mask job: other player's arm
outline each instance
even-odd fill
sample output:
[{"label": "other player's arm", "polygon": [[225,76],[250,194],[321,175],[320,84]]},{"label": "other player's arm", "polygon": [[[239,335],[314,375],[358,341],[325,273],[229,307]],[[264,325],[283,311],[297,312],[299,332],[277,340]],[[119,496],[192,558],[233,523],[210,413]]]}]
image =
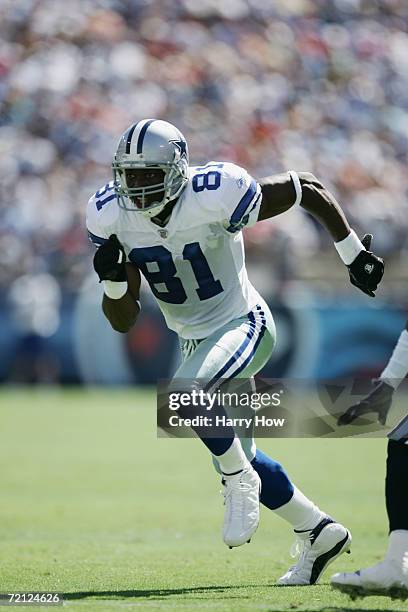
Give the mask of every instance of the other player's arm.
[{"label": "other player's arm", "polygon": [[271,218],[284,212],[298,203],[308,212],[321,222],[331,235],[340,256],[348,268],[351,283],[370,296],[374,297],[374,292],[383,276],[384,264],[382,259],[372,254],[369,250],[371,243],[372,237],[369,233],[360,241],[355,233],[350,227],[343,211],[333,195],[322,184],[313,174],[305,172],[290,172],[260,179],[262,198],[258,221]]},{"label": "other player's arm", "polygon": [[104,286],[104,294],[102,304],[103,312],[114,330],[123,333],[127,333],[135,323],[140,311],[139,295],[140,283],[140,273],[132,264],[126,263],[126,257],[123,247],[116,236],[112,234],[106,242],[99,247],[94,256],[94,268]]},{"label": "other player's arm", "polygon": [[381,424],[385,425],[388,412],[391,406],[394,392],[398,387],[402,381],[408,374],[408,322],[407,320],[405,328],[401,333],[391,356],[385,368],[378,379],[372,381],[373,389],[367,396],[352,406],[344,413],[339,416],[338,421],[338,425],[346,425],[351,423],[356,419],[368,413],[376,413],[378,420]]}]

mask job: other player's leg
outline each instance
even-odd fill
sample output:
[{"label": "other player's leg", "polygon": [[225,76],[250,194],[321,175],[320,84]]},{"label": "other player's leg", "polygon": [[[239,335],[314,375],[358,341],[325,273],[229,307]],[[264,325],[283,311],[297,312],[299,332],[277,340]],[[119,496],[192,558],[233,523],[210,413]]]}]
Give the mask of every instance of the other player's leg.
[{"label": "other player's leg", "polygon": [[384,560],[373,566],[350,573],[339,573],[334,575],[331,580],[331,584],[335,588],[348,593],[353,597],[380,594],[395,597],[408,598],[408,498],[406,494],[406,484],[408,480],[408,439],[404,439],[408,434],[408,415],[389,435],[394,437],[388,441],[388,450],[386,480],[386,504],[389,521],[389,539],[388,548]]}]

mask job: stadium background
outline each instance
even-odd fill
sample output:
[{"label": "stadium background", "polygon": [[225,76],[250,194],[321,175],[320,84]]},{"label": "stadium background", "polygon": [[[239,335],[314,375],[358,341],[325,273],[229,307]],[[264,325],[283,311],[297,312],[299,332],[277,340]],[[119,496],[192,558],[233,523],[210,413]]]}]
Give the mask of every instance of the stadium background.
[{"label": "stadium background", "polygon": [[351,285],[326,232],[301,210],[293,210],[271,222],[265,222],[246,232],[247,258],[251,279],[269,302],[276,316],[280,343],[266,372],[272,376],[327,377],[377,373],[385,362],[406,319],[407,294],[408,82],[408,4],[403,0],[273,0],[163,0],[71,0],[67,3],[50,0],[1,0],[0,5],[0,381],[18,383],[151,383],[172,371],[178,359],[176,337],[168,331],[148,291],[143,291],[143,320],[127,338],[110,331],[99,308],[100,290],[92,269],[92,248],[87,239],[84,224],[85,205],[90,195],[110,178],[110,162],[120,133],[129,124],[143,117],[160,117],[175,123],[188,139],[192,164],[224,158],[243,165],[257,177],[288,169],[312,171],[336,194],[356,231],[374,233],[374,250],[386,259],[386,277],[375,301],[357,292]]}]

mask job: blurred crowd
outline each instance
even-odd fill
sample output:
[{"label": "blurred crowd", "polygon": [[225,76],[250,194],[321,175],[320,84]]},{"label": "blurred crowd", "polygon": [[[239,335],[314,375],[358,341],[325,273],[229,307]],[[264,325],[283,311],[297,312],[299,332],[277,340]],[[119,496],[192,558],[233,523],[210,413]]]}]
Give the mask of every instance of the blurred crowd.
[{"label": "blurred crowd", "polygon": [[[377,251],[392,257],[407,247],[408,213],[407,197],[408,115],[408,2],[397,0],[0,0],[0,287],[4,295],[11,286],[11,299],[25,299],[21,286],[13,287],[17,278],[39,277],[58,304],[58,291],[74,293],[90,270],[91,252],[84,230],[84,211],[89,196],[111,178],[110,164],[118,138],[127,125],[144,117],[161,117],[174,123],[186,134],[193,164],[215,159],[231,160],[248,168],[257,177],[288,169],[312,171],[334,191],[356,229],[374,232]],[[288,239],[297,251],[314,257],[330,244],[330,238],[301,211],[286,214],[273,223],[260,224],[248,234],[249,259],[274,258],[282,276],[293,273],[294,264],[285,248]]]}]

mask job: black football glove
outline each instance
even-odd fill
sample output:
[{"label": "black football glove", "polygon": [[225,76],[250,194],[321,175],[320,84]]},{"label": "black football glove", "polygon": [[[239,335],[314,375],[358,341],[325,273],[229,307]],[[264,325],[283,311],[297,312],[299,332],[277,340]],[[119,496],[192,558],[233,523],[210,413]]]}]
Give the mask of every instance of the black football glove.
[{"label": "black football glove", "polygon": [[350,278],[350,282],[371,297],[376,297],[374,292],[382,278],[384,271],[384,263],[382,259],[376,256],[369,250],[373,236],[370,234],[366,234],[361,241],[366,250],[360,252],[353,262],[348,267]]},{"label": "black football glove", "polygon": [[368,396],[356,404],[352,406],[338,418],[338,426],[347,425],[351,423],[360,416],[370,413],[377,413],[378,417],[378,422],[385,425],[388,412],[391,406],[394,390],[394,388],[379,379],[376,379],[372,381],[375,386]]},{"label": "black football glove", "polygon": [[115,234],[112,234],[107,241],[99,247],[94,256],[93,262],[94,268],[99,277],[100,281],[107,280],[118,282],[127,281],[126,266],[125,268],[126,257],[124,249]]}]

